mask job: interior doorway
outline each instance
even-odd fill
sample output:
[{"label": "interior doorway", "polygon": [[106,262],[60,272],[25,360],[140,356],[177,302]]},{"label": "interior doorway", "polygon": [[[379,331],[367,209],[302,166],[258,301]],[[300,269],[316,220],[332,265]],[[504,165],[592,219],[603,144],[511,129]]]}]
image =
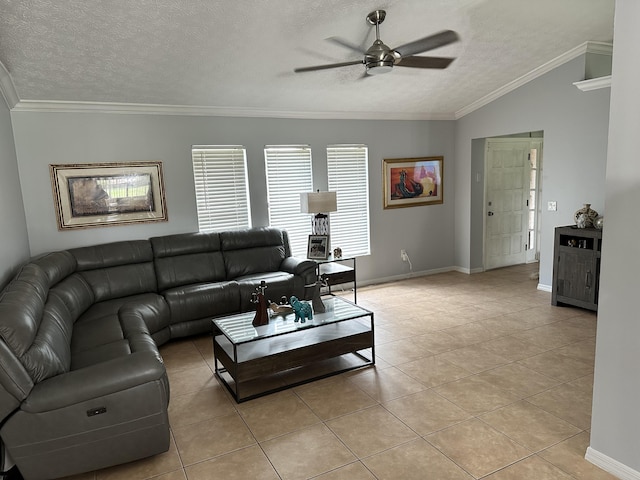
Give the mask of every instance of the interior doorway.
[{"label": "interior doorway", "polygon": [[538,220],[540,209],[540,188],[542,152],[543,143],[542,132],[534,137],[535,132],[530,134],[488,138],[485,143],[484,166],[484,217],[483,266],[485,270],[539,261],[539,235]]}]

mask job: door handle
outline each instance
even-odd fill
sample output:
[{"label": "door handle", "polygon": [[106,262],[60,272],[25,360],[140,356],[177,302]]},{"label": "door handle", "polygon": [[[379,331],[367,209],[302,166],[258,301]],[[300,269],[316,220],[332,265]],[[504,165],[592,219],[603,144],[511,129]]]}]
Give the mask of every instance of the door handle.
[{"label": "door handle", "polygon": [[489,216],[493,216],[494,214],[494,212],[490,211],[486,214]]}]

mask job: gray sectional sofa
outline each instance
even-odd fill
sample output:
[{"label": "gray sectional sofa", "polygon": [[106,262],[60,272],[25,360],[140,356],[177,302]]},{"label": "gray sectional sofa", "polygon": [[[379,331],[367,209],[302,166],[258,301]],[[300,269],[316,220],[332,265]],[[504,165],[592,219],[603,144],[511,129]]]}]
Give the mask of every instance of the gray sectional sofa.
[{"label": "gray sectional sofa", "polygon": [[271,227],[206,234],[181,234],[78,248],[46,254],[23,266],[13,280],[0,293],[0,437],[8,453],[26,480],[51,479],[127,462],[166,451],[170,443],[168,422],[169,382],[158,347],[173,338],[211,332],[211,317],[252,309],[251,295],[263,279],[267,282],[267,296],[275,300],[284,295],[310,299],[313,289],[305,286],[315,282],[315,262],[292,257],[286,232]]}]

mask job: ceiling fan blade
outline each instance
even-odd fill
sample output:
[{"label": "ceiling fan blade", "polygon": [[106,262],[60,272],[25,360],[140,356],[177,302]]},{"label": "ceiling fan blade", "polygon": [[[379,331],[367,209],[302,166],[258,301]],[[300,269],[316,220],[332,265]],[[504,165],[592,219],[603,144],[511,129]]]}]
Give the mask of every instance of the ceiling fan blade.
[{"label": "ceiling fan blade", "polygon": [[330,37],[326,39],[326,40],[348,49],[359,53],[365,55],[366,49],[360,46],[354,44],[346,40],[339,37]]},{"label": "ceiling fan blade", "polygon": [[444,57],[430,57],[410,56],[408,57],[404,57],[395,63],[396,66],[410,67],[415,68],[421,68],[444,69],[448,67],[456,58]]},{"label": "ceiling fan blade", "polygon": [[294,72],[298,73],[303,72],[322,70],[354,65],[359,64],[364,64],[363,60],[356,60],[352,61],[330,64],[314,66],[298,68],[294,69]]},{"label": "ceiling fan blade", "polygon": [[434,34],[412,42],[405,44],[394,49],[400,56],[405,57],[417,54],[453,43],[459,40],[459,37],[457,33],[451,30],[444,30],[444,31]]}]

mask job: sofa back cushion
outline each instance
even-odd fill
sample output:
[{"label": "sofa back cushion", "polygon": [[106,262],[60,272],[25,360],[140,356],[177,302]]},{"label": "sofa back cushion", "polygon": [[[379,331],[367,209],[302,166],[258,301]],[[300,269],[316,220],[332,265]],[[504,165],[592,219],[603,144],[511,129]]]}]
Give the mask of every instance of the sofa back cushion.
[{"label": "sofa back cushion", "polygon": [[288,250],[282,230],[269,227],[263,227],[234,231],[220,233],[220,239],[227,275],[227,279],[231,280],[240,277],[257,273],[277,271],[285,257]]},{"label": "sofa back cushion", "polygon": [[226,280],[226,272],[222,254],[220,250],[220,239],[218,233],[189,233],[150,238],[153,251],[158,288],[161,292],[179,286],[208,282],[217,282]]},{"label": "sofa back cushion", "polygon": [[77,264],[77,270],[92,289],[96,302],[138,294],[156,292],[157,287],[153,262],[153,256],[150,242],[146,240],[136,240],[110,243],[68,250],[75,257]]},{"label": "sofa back cushion", "polygon": [[49,295],[49,276],[38,264],[31,263],[24,266],[15,278],[0,295],[0,335],[9,348],[20,361],[35,384],[54,375],[68,371],[70,367],[70,344],[74,318],[61,297]]}]

